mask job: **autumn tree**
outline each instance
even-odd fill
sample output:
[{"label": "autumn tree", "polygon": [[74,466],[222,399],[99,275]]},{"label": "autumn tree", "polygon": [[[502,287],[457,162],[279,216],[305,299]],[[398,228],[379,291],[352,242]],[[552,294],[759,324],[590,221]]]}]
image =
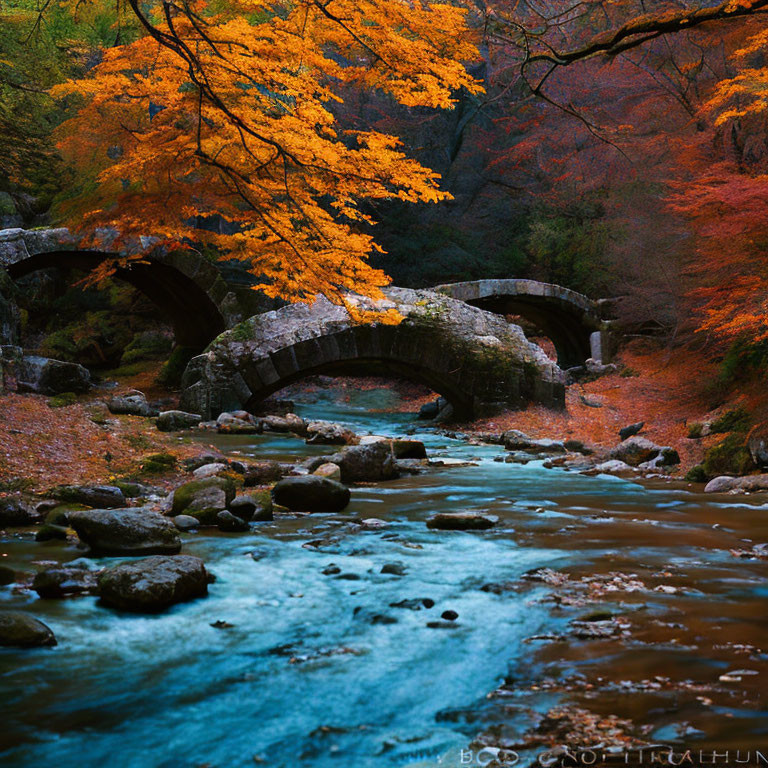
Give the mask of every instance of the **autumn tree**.
[{"label": "autumn tree", "polygon": [[766,94],[768,71],[765,61],[765,49],[768,33],[763,30],[752,35],[734,52],[732,76],[719,81],[701,110],[713,126],[702,142],[691,151],[686,164],[686,173],[680,181],[672,198],[672,207],[690,222],[697,257],[693,267],[699,282],[694,294],[702,320],[700,328],[722,342],[755,344],[768,340],[768,100]]},{"label": "autumn tree", "polygon": [[[59,129],[59,149],[79,173],[79,192],[64,208],[68,221],[83,228],[116,227],[123,241],[151,233],[171,246],[190,244],[211,246],[226,258],[244,261],[267,295],[310,302],[318,293],[347,306],[354,317],[364,317],[346,297],[349,291],[379,297],[387,275],[369,265],[368,256],[378,246],[367,228],[373,221],[360,209],[363,200],[392,198],[410,202],[434,202],[445,198],[437,174],[408,157],[395,136],[376,131],[344,130],[337,117],[344,88],[375,89],[405,107],[452,108],[458,88],[478,93],[482,85],[468,74],[463,63],[478,54],[465,22],[466,11],[450,4],[407,4],[394,0],[302,0],[278,5],[249,0],[141,3],[129,0],[131,12],[139,19],[146,33],[133,43],[111,47],[89,74],[55,88],[58,97],[80,100],[80,110]],[[218,215],[227,223],[218,233],[196,226],[200,216]],[[119,258],[103,265],[99,277],[131,260]],[[393,312],[382,319],[397,320]]]},{"label": "autumn tree", "polygon": [[[655,0],[517,3],[510,0],[471,3],[471,14],[456,5],[373,0],[267,4],[228,0],[193,3],[156,2],[119,5],[125,15],[142,25],[142,37],[129,43],[119,35],[96,68],[55,91],[68,105],[79,104],[79,113],[59,130],[61,150],[79,174],[77,192],[64,210],[70,223],[88,229],[115,224],[125,240],[152,233],[171,245],[213,246],[223,257],[242,260],[269,294],[307,301],[320,292],[341,303],[349,290],[375,295],[385,283],[387,263],[371,225],[378,217],[411,224],[420,237],[384,238],[394,250],[402,246],[415,281],[425,252],[423,215],[408,220],[401,212],[413,202],[438,202],[430,235],[435,241],[431,275],[454,253],[457,275],[463,259],[475,270],[525,268],[533,276],[576,281],[584,289],[602,290],[605,269],[613,269],[613,289],[635,291],[632,306],[658,318],[680,287],[667,277],[680,243],[672,220],[662,226],[664,183],[674,174],[678,149],[699,132],[701,95],[722,77],[728,49],[717,30],[740,27],[733,19],[755,18],[768,7],[768,0],[732,0],[703,7],[687,0],[674,6]],[[349,119],[362,94],[372,94],[383,119]],[[76,14],[91,13],[102,0],[69,3]],[[565,271],[541,265],[562,263],[561,241],[572,248]],[[480,40],[484,65],[471,70],[484,86],[468,73],[465,64],[477,59]],[[225,226],[212,233],[201,222],[219,214]],[[439,122],[434,116],[457,105],[452,120]],[[425,145],[443,151],[446,163],[425,152]],[[460,206],[448,208],[451,192],[464,196]],[[452,228],[457,214],[463,217],[463,232]],[[407,152],[395,136],[409,137]],[[508,256],[502,247],[515,232]],[[449,175],[446,183],[430,167]]]},{"label": "autumn tree", "polygon": [[[755,200],[746,201],[740,217],[730,216],[719,244],[711,243],[720,254],[719,264],[703,259],[704,242],[718,228],[721,217],[712,206],[704,209],[699,173],[712,172],[721,160],[725,127],[712,131],[712,108],[701,108],[716,85],[745,64],[732,56],[750,30],[760,29],[767,3],[738,0],[703,6],[696,2],[594,2],[522,4],[498,0],[486,6],[485,30],[494,81],[487,85],[489,99],[506,103],[505,113],[496,121],[519,139],[494,152],[493,165],[503,170],[512,196],[529,195],[550,223],[565,216],[573,222],[586,199],[600,197],[607,236],[601,259],[609,289],[621,296],[621,317],[636,326],[671,333],[683,322],[688,329],[692,305],[703,300],[700,293],[685,295],[704,283],[728,292],[738,255],[731,262],[724,254],[742,238],[748,240]],[[673,183],[676,193],[687,187],[688,212],[696,233],[706,234],[691,265],[686,263],[695,251],[678,208],[671,210],[665,201]],[[747,134],[752,156],[764,131],[753,125]],[[725,320],[710,313],[707,331]]]}]

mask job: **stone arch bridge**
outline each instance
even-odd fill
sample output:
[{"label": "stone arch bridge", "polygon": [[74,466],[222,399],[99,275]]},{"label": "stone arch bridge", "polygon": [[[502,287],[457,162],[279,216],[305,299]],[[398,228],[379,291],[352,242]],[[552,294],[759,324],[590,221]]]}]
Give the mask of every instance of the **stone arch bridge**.
[{"label": "stone arch bridge", "polygon": [[[253,306],[243,306],[242,294],[224,279],[220,267],[193,250],[171,251],[158,247],[151,251],[145,260],[117,270],[115,277],[131,284],[153,301],[168,317],[173,326],[177,344],[200,350],[226,329],[258,310]],[[105,234],[103,246],[98,249],[85,245],[84,240],[65,229],[43,229],[37,230],[7,229],[0,231],[0,266],[15,280],[41,269],[57,268],[91,271],[108,257],[131,255],[131,250],[111,250],[109,233]],[[136,243],[135,254],[143,250],[143,238]]]},{"label": "stone arch bridge", "polygon": [[523,279],[488,279],[468,282],[459,282],[437,286],[433,290],[496,314],[520,316],[532,323],[554,343],[559,366],[564,369],[582,365],[590,357],[598,362],[604,363],[609,361],[611,353],[609,322],[603,317],[605,302],[593,300],[582,294],[558,285]]},{"label": "stone arch bridge", "polygon": [[[484,280],[439,286],[431,291],[416,292],[393,287],[387,290],[388,301],[400,308],[406,319],[400,326],[353,326],[343,310],[320,298],[312,307],[296,305],[265,312],[264,303],[243,304],[242,293],[252,300],[259,295],[240,284],[240,295],[223,274],[223,267],[190,250],[170,252],[158,246],[143,259],[117,271],[116,276],[136,286],[168,314],[180,345],[208,351],[192,361],[186,375],[185,405],[208,415],[237,406],[245,406],[305,376],[317,373],[389,373],[419,380],[447,397],[461,414],[478,413],[488,404],[500,403],[514,407],[532,401],[558,405],[563,399],[563,376],[536,345],[529,344],[519,327],[508,322],[500,315],[517,314],[531,321],[553,340],[561,369],[582,364],[589,356],[605,362],[605,322],[601,316],[601,303],[563,287],[526,280]],[[47,267],[91,270],[106,258],[131,254],[111,249],[108,232],[98,250],[65,229],[0,230],[0,264],[13,280]],[[139,238],[135,253],[152,243]]]},{"label": "stone arch bridge", "polygon": [[386,301],[357,300],[367,309],[396,308],[404,318],[398,325],[352,323],[345,309],[320,298],[312,305],[296,304],[253,316],[217,338],[203,354],[190,360],[182,381],[181,408],[213,418],[223,411],[254,408],[262,399],[299,380],[317,374],[338,375],[389,374],[421,382],[445,397],[453,406],[456,416],[464,418],[490,413],[501,407],[521,408],[534,401],[558,408],[564,405],[564,374],[540,347],[528,341],[520,327],[497,315],[437,293],[392,287],[385,290]]}]

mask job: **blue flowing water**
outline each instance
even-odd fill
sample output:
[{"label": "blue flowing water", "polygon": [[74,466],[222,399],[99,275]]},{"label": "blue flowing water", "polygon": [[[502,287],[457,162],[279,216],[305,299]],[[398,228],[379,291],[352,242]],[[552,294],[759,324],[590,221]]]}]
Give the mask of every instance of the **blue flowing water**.
[{"label": "blue flowing water", "polygon": [[[127,615],[98,606],[94,597],[42,601],[33,593],[0,587],[0,606],[24,608],[52,627],[60,644],[51,650],[0,650],[0,764],[4,766],[227,767],[260,765],[359,768],[459,765],[461,751],[493,717],[485,697],[511,674],[537,675],[553,658],[539,660],[527,637],[560,631],[572,617],[536,600],[547,593],[544,585],[499,594],[481,589],[485,584],[513,582],[532,568],[620,568],[631,562],[689,570],[702,600],[716,594],[735,608],[731,622],[766,627],[749,609],[765,588],[758,566],[750,562],[737,571],[727,546],[712,544],[712,524],[757,514],[754,502],[709,500],[675,487],[650,489],[622,480],[544,469],[539,461],[524,465],[493,462],[499,448],[473,445],[417,430],[431,455],[473,460],[476,466],[447,468],[354,489],[351,505],[343,514],[280,519],[253,527],[250,533],[229,535],[206,531],[184,535],[184,552],[201,556],[216,577],[208,596],[155,616]],[[411,415],[369,411],[389,405],[381,390],[340,405],[336,393],[325,392],[297,410],[306,417],[343,421],[362,433],[400,434],[420,427]],[[251,457],[286,458],[328,451],[290,436],[221,437],[217,447]],[[27,533],[2,539],[3,563],[28,572],[38,560],[69,561],[81,555],[74,547],[57,542],[40,545]],[[487,508],[500,517],[498,528],[480,533],[428,531],[424,521],[432,512]],[[680,663],[681,654],[675,649],[649,656],[646,663],[663,671]],[[427,627],[449,608],[460,615],[452,628]],[[429,597],[435,606],[412,611],[392,603]],[[367,530],[349,520],[376,517],[388,526]],[[718,662],[691,652],[689,662],[697,668]],[[387,562],[403,565],[404,576],[380,573]],[[542,693],[535,706],[543,711],[558,698]],[[752,706],[744,732],[759,732]],[[218,620],[233,626],[221,629],[210,626]],[[322,574],[331,563],[341,572]]]}]

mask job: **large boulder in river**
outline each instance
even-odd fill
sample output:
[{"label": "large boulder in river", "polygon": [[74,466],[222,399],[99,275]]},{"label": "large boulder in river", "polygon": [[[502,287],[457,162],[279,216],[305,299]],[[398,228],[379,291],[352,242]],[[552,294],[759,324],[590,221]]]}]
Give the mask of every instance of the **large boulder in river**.
[{"label": "large boulder in river", "polygon": [[262,418],[262,422],[265,430],[274,432],[289,433],[294,433],[300,435],[305,435],[307,431],[307,422],[295,413],[287,413],[283,416],[277,415],[267,415]]},{"label": "large boulder in river", "polygon": [[227,510],[223,510],[217,513],[217,525],[219,529],[224,532],[244,532],[249,530],[248,522]]},{"label": "large boulder in river", "polygon": [[307,424],[305,431],[307,444],[347,445],[351,445],[357,442],[357,437],[354,432],[339,424],[323,421],[314,421]]},{"label": "large boulder in river", "polygon": [[231,513],[245,521],[263,522],[273,520],[273,506],[270,492],[265,490],[249,494],[243,494],[236,497],[230,503],[228,508]]},{"label": "large boulder in river", "polygon": [[263,430],[263,425],[261,421],[253,418],[249,413],[237,411],[237,415],[233,413],[220,413],[216,421],[217,431],[224,434],[260,434]]},{"label": "large boulder in river", "polygon": [[393,455],[397,459],[422,459],[427,458],[426,448],[422,442],[418,440],[399,438],[392,438],[376,435],[363,436],[359,440],[359,445],[368,445],[382,442],[388,444]]},{"label": "large boulder in river", "polygon": [[312,475],[305,476],[284,478],[275,485],[273,492],[275,503],[295,511],[318,512],[337,512],[343,510],[350,503],[350,490],[342,484],[324,477]]},{"label": "large boulder in river", "polygon": [[396,459],[420,459],[427,458],[426,447],[422,441],[410,439],[395,439],[391,441],[393,454]]},{"label": "large boulder in river", "polygon": [[19,389],[49,395],[54,395],[66,392],[84,393],[90,390],[92,386],[91,376],[88,370],[79,364],[35,356],[25,356],[18,367],[17,380]]},{"label": "large boulder in river", "polygon": [[18,611],[0,611],[0,646],[25,648],[45,646],[55,646],[57,642],[54,634],[48,626],[28,614]]},{"label": "large boulder in river", "polygon": [[118,565],[103,571],[98,578],[98,593],[104,605],[124,610],[140,612],[158,612],[178,603],[206,595],[210,577],[202,560],[194,556],[180,555],[175,556],[156,556]]},{"label": "large boulder in river", "polygon": [[740,477],[724,476],[719,476],[714,478],[708,482],[704,489],[705,493],[710,493],[736,491],[742,491],[751,492],[768,490],[768,474],[758,474]]},{"label": "large boulder in river", "polygon": [[498,517],[482,512],[455,512],[453,513],[437,513],[431,516],[427,520],[427,527],[431,529],[444,530],[458,530],[462,531],[475,530],[484,530],[492,528],[498,521]]},{"label": "large boulder in river", "polygon": [[171,512],[172,516],[183,514],[195,517],[203,525],[218,525],[218,513],[226,509],[235,497],[236,486],[232,478],[224,476],[214,476],[189,482],[179,487],[174,491]]},{"label": "large boulder in river", "polygon": [[38,572],[34,577],[32,588],[42,598],[56,598],[74,595],[89,594],[95,590],[98,572],[90,569],[85,563],[74,563],[47,568]]},{"label": "large boulder in river", "polygon": [[293,468],[293,464],[282,463],[275,461],[268,460],[266,461],[260,461],[247,465],[244,480],[245,487],[271,484],[290,474]]},{"label": "large boulder in river", "polygon": [[549,439],[535,439],[518,430],[512,429],[504,432],[501,436],[501,440],[507,450],[534,453],[563,453],[567,450],[562,442]]},{"label": "large boulder in river", "polygon": [[391,441],[380,441],[372,443],[347,447],[330,457],[330,462],[339,466],[341,475],[341,481],[345,483],[356,482],[373,482],[394,479],[399,475],[394,455]]},{"label": "large boulder in river", "polygon": [[192,359],[184,373],[180,406],[211,419],[223,411],[249,407],[299,378],[326,370],[356,369],[385,370],[418,379],[448,396],[459,418],[503,407],[521,408],[531,402],[560,407],[564,404],[564,374],[542,349],[528,340],[519,326],[507,322],[504,317],[432,291],[391,287],[384,289],[384,299],[373,300],[355,295],[346,296],[347,303],[361,312],[388,312],[384,322],[360,323],[344,308],[320,296],[311,304],[297,303],[251,317],[215,339],[203,354]]},{"label": "large boulder in river", "polygon": [[75,530],[82,541],[90,546],[94,553],[106,555],[125,555],[172,554],[179,552],[181,548],[181,541],[177,529],[169,519],[147,508],[128,508],[111,510],[86,510],[73,512],[68,515],[69,523]]}]

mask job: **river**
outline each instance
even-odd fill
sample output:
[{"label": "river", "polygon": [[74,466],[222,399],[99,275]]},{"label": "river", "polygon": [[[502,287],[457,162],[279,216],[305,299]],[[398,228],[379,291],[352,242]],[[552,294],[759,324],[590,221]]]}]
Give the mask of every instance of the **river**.
[{"label": "river", "polygon": [[[394,395],[384,390],[363,393],[347,403],[329,389],[296,408],[301,415],[345,422],[360,433],[400,435],[411,432],[426,443],[430,455],[473,461],[473,466],[443,468],[381,484],[354,488],[351,505],[343,514],[290,517],[255,525],[250,533],[228,535],[206,530],[184,535],[184,552],[201,556],[216,577],[208,596],[154,616],[122,614],[98,606],[94,597],[42,601],[33,593],[0,586],[0,606],[25,608],[52,627],[60,643],[54,649],[0,652],[0,766],[217,767],[248,766],[338,768],[465,765],[471,742],[518,745],[544,712],[561,705],[629,720],[648,742],[768,750],[766,703],[766,560],[731,553],[768,541],[768,508],[762,495],[712,497],[672,484],[643,485],[607,476],[589,477],[532,463],[496,463],[500,447],[471,445],[425,430],[410,414],[390,412]],[[251,457],[286,459],[329,452],[327,446],[308,446],[296,437],[278,435],[246,437],[205,435],[224,450]],[[3,564],[33,572],[35,560],[66,562],[81,554],[62,542],[39,543],[24,531],[2,539]],[[487,509],[501,519],[492,531],[469,533],[427,530],[424,520],[432,512]],[[554,587],[552,574],[525,579],[521,576],[542,567],[569,574],[569,582]],[[574,626],[604,628],[608,637],[574,636]],[[349,523],[351,517],[385,520],[386,527],[371,528]],[[380,572],[385,564],[397,564],[403,575]],[[439,619],[446,609],[459,614],[454,622]]]}]

